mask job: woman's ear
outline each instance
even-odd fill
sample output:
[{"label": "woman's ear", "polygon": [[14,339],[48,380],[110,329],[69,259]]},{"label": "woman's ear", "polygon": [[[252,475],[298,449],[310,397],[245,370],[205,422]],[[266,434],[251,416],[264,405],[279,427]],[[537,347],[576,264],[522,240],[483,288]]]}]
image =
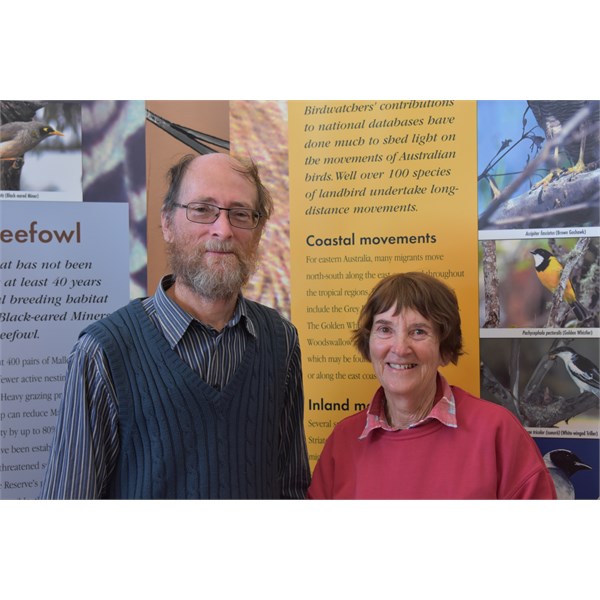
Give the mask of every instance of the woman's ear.
[{"label": "woman's ear", "polygon": [[446,354],[442,354],[441,357],[440,366],[444,367],[451,363],[452,362],[450,357],[449,357],[447,353]]}]

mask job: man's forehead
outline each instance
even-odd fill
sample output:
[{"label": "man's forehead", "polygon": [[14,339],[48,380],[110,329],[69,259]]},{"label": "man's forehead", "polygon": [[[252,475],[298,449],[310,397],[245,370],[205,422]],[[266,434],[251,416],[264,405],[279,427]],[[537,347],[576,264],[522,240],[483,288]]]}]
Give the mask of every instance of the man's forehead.
[{"label": "man's forehead", "polygon": [[194,193],[199,190],[205,190],[211,193],[227,191],[242,193],[245,198],[256,198],[257,194],[255,185],[248,176],[241,172],[242,165],[235,160],[224,154],[212,154],[196,157],[189,165],[183,179],[182,186],[186,191]]}]

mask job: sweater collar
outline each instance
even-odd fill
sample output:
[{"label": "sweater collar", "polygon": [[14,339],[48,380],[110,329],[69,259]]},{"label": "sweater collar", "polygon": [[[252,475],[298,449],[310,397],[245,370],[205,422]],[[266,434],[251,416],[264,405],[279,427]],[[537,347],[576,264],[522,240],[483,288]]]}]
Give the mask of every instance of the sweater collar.
[{"label": "sweater collar", "polygon": [[[455,398],[449,385],[445,378],[438,372],[437,379],[437,388],[436,395],[437,399],[432,409],[426,417],[420,421],[411,425],[409,429],[413,428],[432,420],[436,420],[448,427],[455,428],[457,427]],[[381,429],[387,431],[402,431],[401,429],[390,426],[387,421],[385,414],[385,393],[381,386],[375,394],[367,412],[365,427],[358,439],[365,439],[374,429]]]}]

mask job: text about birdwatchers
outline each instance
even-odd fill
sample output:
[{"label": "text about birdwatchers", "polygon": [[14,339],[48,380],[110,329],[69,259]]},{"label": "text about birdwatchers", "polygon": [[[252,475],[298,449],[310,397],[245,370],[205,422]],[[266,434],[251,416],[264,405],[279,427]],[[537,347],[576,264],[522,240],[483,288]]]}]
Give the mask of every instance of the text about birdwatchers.
[{"label": "text about birdwatchers", "polygon": [[[103,214],[100,206],[90,210],[81,206],[64,211],[58,202],[47,215],[31,209],[32,202],[15,209],[14,218],[3,221],[0,237],[2,251],[0,265],[0,439],[1,463],[0,498],[34,498],[39,491],[62,397],[68,356],[81,330],[89,323],[108,314],[128,301],[128,236],[127,213],[123,226]],[[103,226],[119,232],[107,245],[99,236]],[[66,214],[57,220],[56,212]],[[123,209],[117,213],[123,218]],[[120,249],[123,254],[114,254]]]},{"label": "text about birdwatchers", "polygon": [[[371,366],[361,359],[350,341],[359,313],[375,283],[394,272],[418,270],[460,287],[469,275],[465,269],[464,253],[454,243],[458,231],[464,231],[470,216],[465,200],[472,184],[471,168],[475,163],[474,145],[466,142],[475,139],[474,128],[465,127],[465,107],[452,101],[359,101],[355,102],[305,102],[290,109],[293,144],[290,182],[296,199],[292,237],[294,305],[293,320],[302,333],[309,450],[314,460],[327,431],[337,418],[363,409],[378,385]],[[476,223],[472,224],[474,248],[476,248]]]},{"label": "text about birdwatchers", "polygon": [[[302,151],[296,164],[301,165],[304,199],[297,223],[302,224],[303,261],[301,282],[305,297],[304,317],[306,350],[306,376],[308,381],[337,383],[373,378],[372,374],[360,374],[348,366],[362,363],[351,346],[350,337],[360,310],[373,286],[381,279],[398,271],[419,270],[453,283],[465,277],[464,260],[456,260],[446,249],[443,213],[454,214],[462,186],[461,153],[456,141],[460,138],[461,118],[452,101],[305,103],[298,112]],[[441,204],[435,210],[442,218],[433,222],[419,214],[429,211],[432,204]],[[334,405],[308,398],[308,409]]]},{"label": "text about birdwatchers", "polygon": [[428,202],[455,197],[462,189],[456,178],[457,141],[460,136],[457,117],[454,113],[454,101],[372,101],[374,102],[334,104],[325,103],[305,104],[304,109],[304,178],[306,185],[305,197],[309,202],[305,209],[305,215],[379,215],[417,212],[423,200]]}]

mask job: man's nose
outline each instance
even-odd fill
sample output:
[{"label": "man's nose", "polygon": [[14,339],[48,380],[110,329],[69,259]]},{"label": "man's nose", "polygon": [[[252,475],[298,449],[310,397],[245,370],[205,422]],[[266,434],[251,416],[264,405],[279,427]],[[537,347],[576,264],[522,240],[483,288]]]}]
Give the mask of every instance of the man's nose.
[{"label": "man's nose", "polygon": [[227,238],[232,237],[233,233],[232,227],[228,217],[229,217],[229,212],[221,210],[215,222],[210,225],[212,234],[221,237]]}]

